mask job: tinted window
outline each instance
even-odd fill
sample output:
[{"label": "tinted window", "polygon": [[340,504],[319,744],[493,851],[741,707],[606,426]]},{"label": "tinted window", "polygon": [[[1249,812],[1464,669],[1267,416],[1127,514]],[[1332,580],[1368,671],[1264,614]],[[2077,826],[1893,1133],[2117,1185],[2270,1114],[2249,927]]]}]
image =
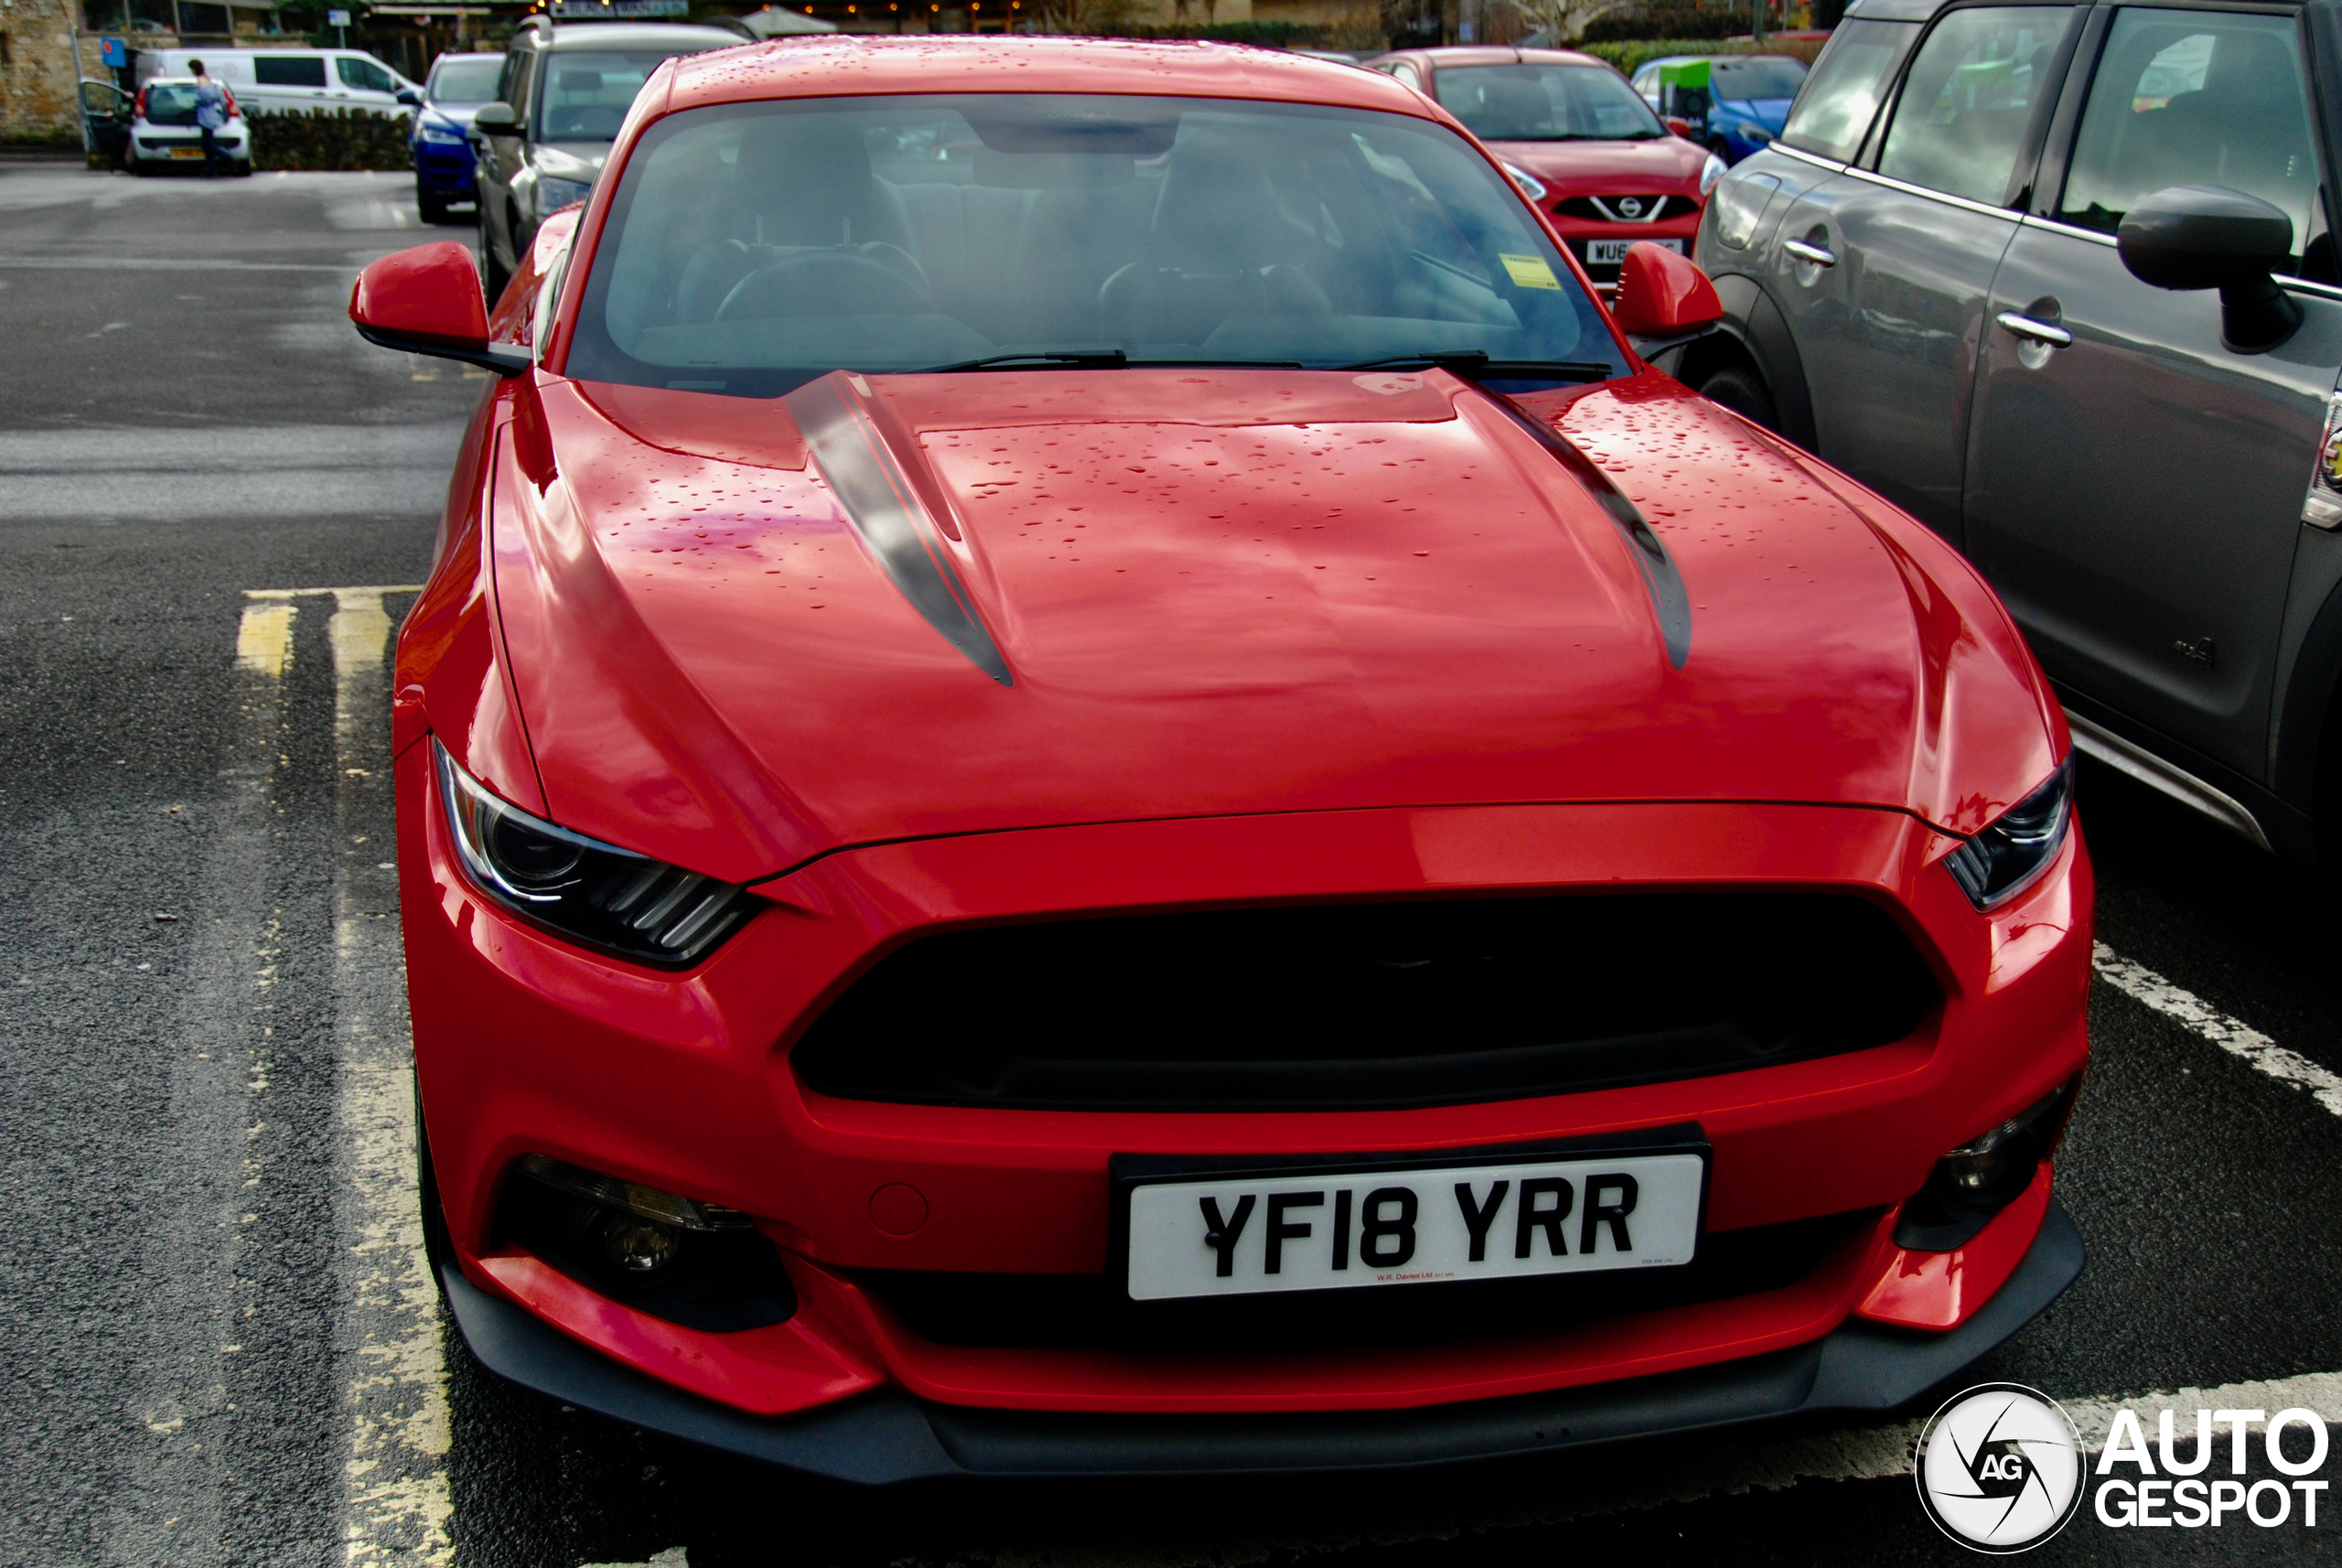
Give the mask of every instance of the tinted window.
[{"label": "tinted window", "polygon": [[2072,13],[2061,5],[1961,10],[1949,15],[1919,47],[1898,100],[1877,166],[1884,175],[1974,200],[1996,204],[2004,200],[2036,100],[2047,91],[2056,46]]},{"label": "tinted window", "polygon": [[642,51],[570,51],[553,53],[547,59],[543,101],[539,109],[539,135],[545,141],[608,141],[614,139],[634,98],[650,72],[666,59],[687,50],[650,50]]},{"label": "tinted window", "polygon": [[497,98],[501,62],[494,59],[442,62],[432,70],[427,96],[434,102],[460,103],[490,102]]},{"label": "tinted window", "polygon": [[323,58],[313,56],[276,56],[266,53],[255,53],[252,63],[256,81],[260,84],[323,89],[327,84],[326,62]]},{"label": "tinted window", "polygon": [[1799,92],[1779,139],[1788,145],[1841,163],[1853,159],[1870,126],[1902,55],[1919,29],[1913,24],[1850,20],[1840,25]]},{"label": "tinted window", "polygon": [[692,110],[662,120],[629,159],[589,277],[567,374],[768,396],[832,370],[906,371],[1004,354],[1119,348],[1133,360],[1216,360],[1335,367],[1433,350],[1480,349],[1495,359],[1590,362],[1596,376],[1624,372],[1595,307],[1519,195],[1467,141],[1414,116],[1242,101],[1004,94],[815,100]]},{"label": "tinted window", "polygon": [[394,90],[393,81],[383,67],[371,60],[339,57],[336,62],[341,82],[346,86],[359,90],[389,92]]},{"label": "tinted window", "polygon": [[2296,257],[2309,231],[2319,180],[2297,37],[2290,17],[2127,8],[2118,13],[2090,90],[2058,215],[2068,221],[2112,232],[2139,197],[2177,184],[2214,185],[2242,191],[2279,206],[2292,217]]},{"label": "tinted window", "polygon": [[1667,134],[1649,106],[1617,73],[1595,67],[1518,64],[1440,69],[1434,77],[1436,99],[1483,140],[1540,141],[1654,138]]},{"label": "tinted window", "polygon": [[151,124],[171,126],[192,126],[196,124],[197,88],[191,83],[149,84],[145,91],[146,102],[145,120]]},{"label": "tinted window", "polygon": [[1728,101],[1783,100],[1794,98],[1805,80],[1805,68],[1796,60],[1766,59],[1736,62],[1720,59],[1712,65],[1712,85],[1716,97]]}]

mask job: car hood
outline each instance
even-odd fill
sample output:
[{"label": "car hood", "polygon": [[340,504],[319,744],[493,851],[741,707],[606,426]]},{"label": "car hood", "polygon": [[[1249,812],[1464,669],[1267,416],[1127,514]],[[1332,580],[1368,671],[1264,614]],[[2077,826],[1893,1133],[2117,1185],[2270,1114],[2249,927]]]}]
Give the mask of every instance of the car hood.
[{"label": "car hood", "polygon": [[468,129],[484,103],[460,102],[429,102],[418,116],[419,121],[439,121],[461,129]]},{"label": "car hood", "polygon": [[1697,196],[1699,177],[1709,155],[1705,148],[1672,135],[1643,141],[1531,142],[1498,141],[1487,145],[1500,158],[1524,167],[1558,193],[1602,194],[1616,190],[1657,194],[1678,192]]},{"label": "car hood", "polygon": [[[1503,405],[1449,375],[1138,370],[827,378],[782,403],[555,380],[515,390],[491,502],[495,585],[511,684],[551,816],[574,829],[731,880],[756,879],[850,843],[1081,822],[1505,801],[1767,800],[1880,806],[1971,832],[2047,776],[2062,741],[2028,654],[1992,596],[1951,551],[1901,514],[1657,374]],[[1558,424],[1642,510],[1680,574],[1690,640],[1678,665],[1650,572],[1622,524],[1520,416]]]}]

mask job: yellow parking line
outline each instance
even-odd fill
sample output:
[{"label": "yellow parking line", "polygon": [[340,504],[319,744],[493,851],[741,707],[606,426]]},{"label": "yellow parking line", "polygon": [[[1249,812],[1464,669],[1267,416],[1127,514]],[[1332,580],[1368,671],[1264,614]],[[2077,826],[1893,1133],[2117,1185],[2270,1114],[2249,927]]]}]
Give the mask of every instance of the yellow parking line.
[{"label": "yellow parking line", "polygon": [[239,628],[235,662],[237,667],[280,681],[291,660],[295,607],[289,604],[251,604],[243,609]]}]

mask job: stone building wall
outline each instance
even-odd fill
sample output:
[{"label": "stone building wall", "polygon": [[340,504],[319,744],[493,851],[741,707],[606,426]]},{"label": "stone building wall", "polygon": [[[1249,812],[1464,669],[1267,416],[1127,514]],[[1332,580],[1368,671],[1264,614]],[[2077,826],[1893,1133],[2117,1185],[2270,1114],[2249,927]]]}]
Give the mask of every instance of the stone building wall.
[{"label": "stone building wall", "polygon": [[83,75],[107,80],[112,75],[100,63],[98,39],[83,38],[81,70],[73,67],[73,0],[0,0],[0,39],[5,39],[0,62],[0,141],[53,141],[78,145],[77,81]]}]

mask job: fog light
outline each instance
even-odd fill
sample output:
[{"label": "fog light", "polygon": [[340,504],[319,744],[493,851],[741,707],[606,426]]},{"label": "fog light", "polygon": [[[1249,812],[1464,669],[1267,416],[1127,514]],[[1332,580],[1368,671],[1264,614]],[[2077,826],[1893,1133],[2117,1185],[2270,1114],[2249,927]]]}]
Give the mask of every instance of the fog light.
[{"label": "fog light", "polygon": [[682,1252],[682,1238],[673,1227],[630,1213],[612,1212],[598,1225],[597,1241],[608,1262],[634,1275],[647,1275],[671,1265]]},{"label": "fog light", "polygon": [[1896,1245],[1911,1251],[1947,1251],[1962,1246],[2029,1187],[2042,1162],[2056,1144],[2079,1089],[2078,1078],[2009,1120],[1944,1155],[1935,1165],[1925,1186],[1905,1204],[1893,1236]]}]

